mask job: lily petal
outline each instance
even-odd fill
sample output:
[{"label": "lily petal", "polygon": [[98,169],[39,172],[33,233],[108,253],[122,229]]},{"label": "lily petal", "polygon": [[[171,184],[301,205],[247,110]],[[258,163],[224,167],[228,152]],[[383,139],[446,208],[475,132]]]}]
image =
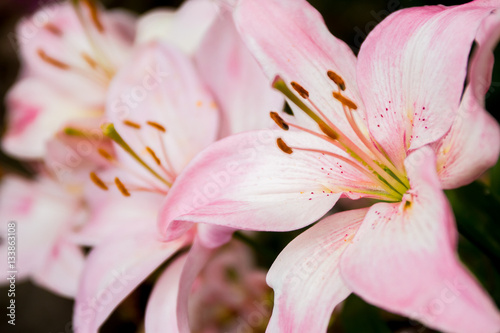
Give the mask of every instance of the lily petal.
[{"label": "lily petal", "polygon": [[189,235],[172,242],[162,242],[157,239],[157,235],[153,228],[142,232],[134,231],[130,232],[126,231],[118,232],[93,249],[88,258],[87,262],[76,299],[74,315],[74,323],[78,332],[95,332],[112,312],[118,304],[164,261],[172,255],[183,246],[187,245],[191,240]]},{"label": "lily petal", "polygon": [[[0,219],[5,222],[12,221],[16,223],[17,236],[22,235],[23,241],[19,241],[17,245],[17,260],[20,264],[16,269],[18,278],[22,279],[35,276],[39,271],[41,276],[48,275],[43,272],[50,273],[55,268],[64,263],[67,258],[60,250],[68,247],[66,236],[80,219],[81,207],[77,198],[49,179],[41,178],[35,181],[30,181],[14,176],[7,176],[2,179],[2,185],[0,189]],[[49,283],[48,277],[43,284],[46,287],[56,287],[55,292],[68,296],[72,293],[71,288],[64,284],[59,291],[57,284]],[[75,278],[75,269],[60,270],[59,280]],[[0,252],[6,257],[8,249],[8,243],[3,241],[0,247]],[[1,233],[3,239],[7,239],[7,227]],[[73,256],[77,267],[77,253]],[[52,258],[54,261],[63,260],[60,262],[50,262]],[[63,275],[68,272],[69,276]]]},{"label": "lily petal", "polygon": [[405,195],[404,201],[400,204],[378,203],[371,207],[351,244],[343,253],[340,265],[342,277],[351,290],[373,304],[420,321],[431,328],[453,332],[497,332],[500,328],[500,315],[489,297],[479,284],[462,265],[456,255],[456,231],[452,212],[440,184],[435,168],[436,161],[433,151],[428,147],[423,147],[409,155],[405,163],[412,189]]},{"label": "lily petal", "polygon": [[187,260],[187,255],[183,255],[170,264],[165,270],[156,282],[149,298],[145,315],[145,328],[147,332],[179,332],[177,313],[177,303],[179,292],[179,286],[181,282],[181,276]]},{"label": "lily petal", "polygon": [[[103,103],[109,78],[96,65],[97,63],[106,67],[109,75],[127,60],[133,43],[135,27],[135,20],[132,15],[123,11],[115,11],[105,12],[99,8],[97,16],[102,26],[102,32],[97,29],[94,21],[89,18],[90,13],[83,7],[82,16],[87,25],[84,29],[72,4],[65,3],[44,7],[30,18],[21,21],[17,28],[17,36],[20,46],[20,52],[23,62],[25,72],[32,76],[36,76],[51,84],[70,98],[90,106],[95,106]],[[48,21],[40,28],[39,17],[49,17]]]},{"label": "lily petal", "polygon": [[[310,94],[311,100],[328,116],[333,119],[336,126],[355,142],[359,141],[347,121],[341,104],[332,95],[332,91],[337,90],[337,86],[329,79],[327,73],[330,69],[341,76],[346,84],[346,89],[343,93],[345,97],[357,102],[361,103],[356,82],[356,58],[349,46],[342,41],[331,35],[320,14],[306,0],[240,0],[237,5],[234,14],[235,23],[243,39],[264,70],[267,76],[272,80],[278,75],[282,76],[287,83],[295,81],[305,88]],[[296,110],[295,114],[302,126],[310,122],[301,110]],[[364,118],[363,105],[358,105],[357,114]]]},{"label": "lily petal", "polygon": [[214,20],[216,19],[218,12],[218,6],[211,0],[189,0],[184,2],[177,11],[163,10],[154,10],[142,16],[138,23],[138,29],[137,33],[136,44],[157,40],[164,41],[176,46],[188,55],[193,55],[198,48],[204,36]]},{"label": "lily petal", "polygon": [[194,282],[210,258],[213,254],[215,250],[206,248],[200,243],[196,238],[188,254],[187,259],[182,272],[180,280],[179,291],[177,303],[177,318],[179,326],[179,333],[189,333],[190,331],[188,313],[188,306],[189,296]]},{"label": "lily petal", "polygon": [[81,275],[83,271],[85,261],[83,252],[80,247],[64,239],[59,241],[53,246],[49,255],[46,259],[41,268],[33,274],[33,282],[56,293],[63,296],[72,298],[76,296]]},{"label": "lily petal", "polygon": [[463,96],[461,105],[450,132],[440,141],[436,144],[438,156],[438,172],[443,188],[447,189],[463,186],[478,178],[484,171],[492,166],[497,162],[500,151],[500,128],[497,122],[484,108],[484,98],[491,83],[492,68],[494,60],[493,51],[500,37],[500,14],[496,12],[485,19],[476,39],[478,46],[471,61],[470,70],[470,81]]},{"label": "lily petal", "polygon": [[267,282],[275,290],[274,307],[270,322],[266,332],[325,332],[327,328],[333,308],[346,298],[351,292],[342,280],[339,270],[339,259],[343,251],[350,243],[368,210],[367,208],[339,213],[325,218],[293,240],[280,254],[271,267],[267,276]]},{"label": "lily petal", "polygon": [[439,139],[448,132],[459,107],[465,79],[468,59],[471,47],[481,22],[490,14],[494,7],[478,5],[472,2],[462,6],[448,7],[436,6],[420,7],[401,10],[391,15],[381,22],[369,35],[362,45],[359,53],[357,70],[359,87],[365,104],[369,130],[399,169],[403,168],[403,163],[408,150],[416,149]]},{"label": "lily petal", "polygon": [[[164,166],[168,165],[167,158],[172,165],[174,173],[178,174],[193,156],[216,139],[219,119],[218,112],[212,99],[201,82],[190,60],[180,51],[166,44],[159,42],[152,42],[142,46],[132,58],[129,66],[125,66],[115,77],[109,90],[106,113],[118,132],[136,152],[144,154],[143,158],[152,165],[156,165],[154,160],[145,151],[147,146],[153,150]],[[146,177],[150,177],[149,173],[120,148],[116,151],[124,164],[135,169]],[[163,127],[165,132],[150,126],[147,122],[154,122]],[[126,125],[126,121],[133,122],[143,127],[138,129]]]},{"label": "lily petal", "polygon": [[[151,329],[152,332],[163,331],[185,333],[189,333],[188,303],[194,281],[212,255],[214,250],[208,249],[202,246],[196,238],[188,254],[178,259],[167,268],[156,283],[149,300],[146,315],[146,325],[147,330]],[[154,327],[162,329],[155,330]]]},{"label": "lily petal", "polygon": [[[286,154],[276,146],[276,138],[281,136],[290,147],[302,146],[330,151],[333,146],[329,143],[307,133],[264,130],[235,135],[215,143],[198,155],[177,180],[168,195],[159,216],[159,228],[167,239],[176,237],[191,226],[185,222],[197,222],[222,225],[230,228],[275,231],[294,230],[305,226],[321,218],[335,203],[342,193],[349,195],[350,191],[381,190],[371,178],[349,164],[330,156],[302,151],[297,151],[290,155]],[[340,156],[346,154],[337,149]]]},{"label": "lily petal", "polygon": [[223,137],[228,135],[245,131],[268,128],[272,121],[269,117],[269,110],[281,110],[283,106],[283,99],[280,94],[272,89],[268,80],[255,60],[243,42],[236,29],[232,17],[225,12],[221,12],[207,33],[195,55],[195,61],[202,77],[210,90],[214,94],[222,112],[222,123],[219,136]]},{"label": "lily petal", "polygon": [[[126,230],[130,232],[135,231],[140,232],[145,229],[154,228],[156,219],[157,212],[163,200],[163,196],[157,193],[139,192],[133,193],[133,199],[123,196],[118,190],[112,189],[108,191],[103,191],[91,182],[86,190],[85,196],[90,212],[88,219],[73,237],[80,244],[91,246],[97,246],[110,237],[118,230]],[[113,179],[112,177],[116,176],[116,169],[106,173],[101,173],[98,175],[104,179]]]}]

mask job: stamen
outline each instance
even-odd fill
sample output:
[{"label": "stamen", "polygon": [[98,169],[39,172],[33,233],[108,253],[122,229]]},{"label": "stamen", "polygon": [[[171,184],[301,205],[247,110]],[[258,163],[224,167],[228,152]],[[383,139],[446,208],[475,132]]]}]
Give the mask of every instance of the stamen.
[{"label": "stamen", "polygon": [[332,92],[334,98],[335,98],[344,105],[353,110],[355,110],[357,109],[357,105],[351,100],[341,94],[337,92]]},{"label": "stamen", "polygon": [[345,91],[346,87],[345,83],[341,76],[340,76],[336,73],[330,70],[328,70],[327,74],[330,79],[338,86],[340,90]]},{"label": "stamen", "polygon": [[53,34],[59,37],[62,36],[63,33],[61,29],[58,28],[58,27],[51,23],[48,23],[43,27]]},{"label": "stamen", "polygon": [[137,123],[129,120],[124,120],[123,123],[125,125],[136,129],[140,129],[141,128],[140,124]]},{"label": "stamen", "polygon": [[97,7],[94,1],[92,0],[82,0],[82,2],[86,4],[90,12],[91,18],[94,24],[100,33],[104,32],[104,27],[101,22],[99,16],[99,12]]},{"label": "stamen", "polygon": [[98,153],[104,158],[109,161],[114,161],[114,157],[107,151],[105,149],[99,148],[98,149]]},{"label": "stamen", "polygon": [[44,61],[54,66],[64,70],[68,70],[70,67],[69,65],[63,62],[51,57],[47,55],[45,51],[41,49],[38,49],[37,52],[40,58]]},{"label": "stamen", "polygon": [[282,138],[278,138],[277,140],[277,144],[280,149],[287,154],[292,154],[293,152],[293,150],[284,142]]},{"label": "stamen", "polygon": [[309,92],[299,84],[293,81],[292,80],[291,84],[293,88],[301,97],[305,99],[309,98]]},{"label": "stamen", "polygon": [[87,63],[91,68],[96,69],[98,66],[98,64],[91,56],[84,52],[81,52],[81,55],[82,57]]},{"label": "stamen", "polygon": [[161,165],[161,161],[160,160],[155,153],[150,147],[146,147],[146,151],[150,154],[155,161],[157,165]]},{"label": "stamen", "polygon": [[281,118],[277,112],[270,112],[270,116],[280,128],[286,131],[289,130],[289,127],[287,123]]},{"label": "stamen", "polygon": [[334,140],[336,140],[340,137],[339,136],[331,127],[327,126],[326,127],[323,123],[319,123],[321,124],[318,124],[321,131],[329,137]]},{"label": "stamen", "polygon": [[152,121],[147,121],[147,124],[156,129],[162,132],[166,132],[166,128],[165,127],[161,125],[156,122]]},{"label": "stamen", "polygon": [[324,123],[325,126],[327,126],[321,118],[316,114],[301,100],[291,91],[283,80],[280,76],[276,76],[272,86],[276,89],[282,93],[311,118],[317,123]]},{"label": "stamen", "polygon": [[90,174],[90,178],[94,184],[103,190],[108,190],[108,186],[94,173],[96,172],[91,172]]},{"label": "stamen", "polygon": [[115,129],[112,123],[102,124],[102,130],[104,134],[116,143],[130,155],[140,164],[144,167],[153,175],[169,187],[173,184],[166,180],[155,171],[135,153],[131,147],[127,144]]},{"label": "stamen", "polygon": [[129,197],[130,195],[129,191],[127,189],[124,185],[119,179],[117,176],[115,179],[115,182],[116,186],[121,193],[126,197]]}]

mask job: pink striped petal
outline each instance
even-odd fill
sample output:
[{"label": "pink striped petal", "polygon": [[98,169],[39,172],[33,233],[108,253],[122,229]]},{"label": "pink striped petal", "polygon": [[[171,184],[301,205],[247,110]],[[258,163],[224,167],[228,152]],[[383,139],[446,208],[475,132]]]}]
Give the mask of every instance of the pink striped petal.
[{"label": "pink striped petal", "polygon": [[403,169],[403,162],[409,149],[416,149],[437,140],[449,131],[459,106],[466,74],[467,64],[471,46],[481,22],[488,16],[494,7],[478,5],[473,2],[462,6],[450,7],[429,6],[401,10],[385,19],[369,35],[360,50],[357,69],[359,87],[366,107],[367,118],[370,131],[399,169]]},{"label": "pink striped petal", "polygon": [[274,309],[266,332],[325,332],[329,322],[334,307],[344,300],[351,292],[342,279],[339,270],[339,259],[343,251],[356,233],[368,209],[360,209],[339,213],[325,218],[293,240],[280,254],[270,269],[267,278],[268,283],[274,290]]},{"label": "pink striped petal", "polygon": [[342,193],[349,196],[351,192],[367,190],[380,191],[379,184],[349,164],[330,156],[310,152],[296,151],[290,155],[286,154],[276,146],[276,137],[281,137],[291,146],[314,148],[345,154],[329,143],[306,133],[290,131],[286,132],[269,130],[251,132],[235,135],[217,142],[198,155],[184,172],[179,176],[167,197],[159,217],[160,229],[167,239],[176,237],[191,226],[185,222],[197,222],[221,225],[232,228],[257,230],[278,231],[291,230],[303,227],[321,218],[335,203]]},{"label": "pink striped petal", "polygon": [[456,233],[453,215],[440,184],[435,168],[436,160],[433,152],[428,146],[411,153],[405,163],[412,189],[406,194],[403,203],[378,203],[371,207],[351,244],[342,255],[340,266],[343,279],[351,290],[369,302],[393,312],[415,319],[432,328],[453,332],[498,332],[500,328],[500,315],[492,301],[479,284],[461,264],[456,253]]},{"label": "pink striped petal", "polygon": [[[332,97],[332,91],[337,90],[337,86],[328,78],[327,71],[332,70],[342,77],[346,84],[345,96],[358,103],[358,115],[363,118],[364,114],[362,102],[358,90],[356,80],[356,58],[347,44],[331,35],[320,14],[306,0],[242,0],[237,2],[234,16],[236,25],[243,39],[264,70],[271,82],[277,74],[284,78],[285,82],[296,81],[309,91],[311,100],[348,136],[355,142],[359,141],[347,121],[341,104]],[[296,118],[304,126],[308,125],[310,119],[305,116],[301,110],[295,110]]]},{"label": "pink striped petal", "polygon": [[500,128],[497,122],[489,113],[484,110],[484,97],[491,83],[491,78],[494,59],[492,51],[495,47],[500,37],[500,14],[497,12],[487,18],[479,31],[477,38],[478,47],[475,51],[470,68],[470,81],[463,96],[459,111],[450,131],[440,142],[436,143],[438,156],[438,173],[444,188],[455,188],[465,185],[478,178],[484,171],[492,166],[497,162],[500,151]]}]

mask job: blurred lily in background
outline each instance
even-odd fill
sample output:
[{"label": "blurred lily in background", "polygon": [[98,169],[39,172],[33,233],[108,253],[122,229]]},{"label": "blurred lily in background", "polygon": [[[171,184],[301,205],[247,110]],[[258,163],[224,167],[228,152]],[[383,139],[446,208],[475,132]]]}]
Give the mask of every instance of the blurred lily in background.
[{"label": "blurred lily in background", "polygon": [[[104,111],[104,104],[109,83],[119,67],[128,59],[133,44],[135,33],[135,19],[132,14],[121,10],[106,11],[92,1],[79,1],[72,3],[51,4],[42,8],[30,17],[22,20],[17,27],[17,38],[22,65],[18,81],[10,90],[6,99],[8,114],[8,127],[1,143],[6,152],[16,157],[28,159],[42,159],[46,157],[48,142],[55,139],[58,132],[63,132],[65,125],[72,121],[79,121],[80,130],[88,129],[84,125],[98,125]],[[44,26],[37,28],[38,18],[44,14],[49,17]]]},{"label": "blurred lily in background", "polygon": [[[140,20],[141,36],[150,36],[136,48],[129,62],[115,76],[109,88],[105,115],[109,122],[103,125],[103,131],[115,144],[115,154],[101,149],[100,154],[108,159],[109,167],[91,172],[90,177],[97,187],[89,192],[89,201],[94,208],[89,223],[78,233],[82,241],[94,246],[90,252],[76,300],[74,323],[77,332],[95,332],[120,302],[166,260],[181,250],[191,247],[185,259],[168,266],[154,287],[165,292],[164,296],[152,296],[146,312],[145,326],[148,331],[160,326],[165,331],[189,332],[188,303],[191,286],[217,247],[229,242],[234,229],[211,226],[202,226],[174,241],[165,241],[156,227],[157,214],[162,207],[162,202],[188,162],[200,151],[222,136],[246,129],[266,128],[270,123],[266,112],[271,108],[282,108],[283,98],[270,87],[264,75],[236,32],[232,18],[209,1],[192,1],[185,4],[194,13],[188,16],[186,6],[174,14],[173,24],[185,25],[184,19],[196,25],[192,20],[201,9],[212,8],[217,15],[195,47],[184,38],[177,37],[181,45],[158,33],[158,16],[166,13],[149,13]],[[125,213],[121,207],[130,207],[131,213]],[[95,190],[105,190],[104,194],[95,194]],[[177,205],[173,205],[167,209],[178,210]],[[117,282],[123,282],[120,288],[116,288]]]}]

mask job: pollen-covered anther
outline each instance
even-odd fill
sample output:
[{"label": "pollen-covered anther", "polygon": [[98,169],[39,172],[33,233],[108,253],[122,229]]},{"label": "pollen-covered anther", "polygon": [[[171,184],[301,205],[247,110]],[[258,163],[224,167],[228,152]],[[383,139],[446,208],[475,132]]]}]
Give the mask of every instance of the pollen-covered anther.
[{"label": "pollen-covered anther", "polygon": [[122,194],[123,196],[128,197],[130,196],[130,193],[125,186],[120,180],[117,176],[115,179],[115,184],[118,189]]},{"label": "pollen-covered anther", "polygon": [[44,28],[50,32],[54,35],[59,37],[62,36],[63,32],[63,31],[53,24],[52,23],[48,23],[46,24],[45,24]]},{"label": "pollen-covered anther", "polygon": [[92,58],[91,56],[84,52],[81,52],[81,55],[82,57],[85,61],[91,68],[95,69],[99,66],[98,65],[97,61]]},{"label": "pollen-covered anther", "polygon": [[152,121],[147,121],[146,123],[150,126],[162,132],[166,132],[166,128],[165,127],[161,125],[156,122]]},{"label": "pollen-covered anther", "polygon": [[146,150],[155,161],[155,162],[157,165],[161,165],[161,161],[160,160],[157,156],[155,152],[150,147],[146,147]]},{"label": "pollen-covered anther", "polygon": [[277,112],[272,111],[271,113],[270,111],[270,116],[277,125],[282,129],[286,131],[289,130],[289,126],[280,116]]},{"label": "pollen-covered anther", "polygon": [[137,123],[130,120],[123,120],[123,124],[127,126],[132,128],[139,129],[141,128],[141,125]]},{"label": "pollen-covered anther", "polygon": [[301,97],[305,99],[309,98],[309,92],[299,84],[296,82],[292,81],[291,83],[292,87]]},{"label": "pollen-covered anther", "polygon": [[96,172],[91,172],[90,174],[90,178],[93,183],[97,186],[103,190],[108,190],[108,186],[94,173]]},{"label": "pollen-covered anther", "polygon": [[355,110],[357,109],[357,105],[351,100],[348,98],[337,92],[333,92],[333,97],[347,107],[353,110]]},{"label": "pollen-covered anther", "polygon": [[114,158],[109,152],[102,148],[98,148],[98,150],[97,150],[100,156],[109,161],[114,161]]},{"label": "pollen-covered anther", "polygon": [[323,123],[319,123],[318,125],[323,133],[327,135],[329,137],[334,140],[337,140],[339,136],[338,135],[335,131]]},{"label": "pollen-covered anther", "polygon": [[277,144],[280,149],[287,154],[292,154],[293,152],[293,150],[284,142],[282,138],[278,138],[277,140]]},{"label": "pollen-covered anther", "polygon": [[340,90],[345,91],[346,87],[345,83],[341,76],[334,72],[330,70],[327,73],[328,77],[338,86]]},{"label": "pollen-covered anther", "polygon": [[90,15],[93,22],[97,29],[100,33],[104,32],[104,27],[100,19],[99,15],[99,11],[94,0],[82,0],[82,2],[86,4],[90,12]]},{"label": "pollen-covered anther", "polygon": [[59,68],[64,70],[68,70],[70,67],[69,65],[50,56],[42,49],[38,49],[37,52],[38,56],[44,61],[51,65]]}]

